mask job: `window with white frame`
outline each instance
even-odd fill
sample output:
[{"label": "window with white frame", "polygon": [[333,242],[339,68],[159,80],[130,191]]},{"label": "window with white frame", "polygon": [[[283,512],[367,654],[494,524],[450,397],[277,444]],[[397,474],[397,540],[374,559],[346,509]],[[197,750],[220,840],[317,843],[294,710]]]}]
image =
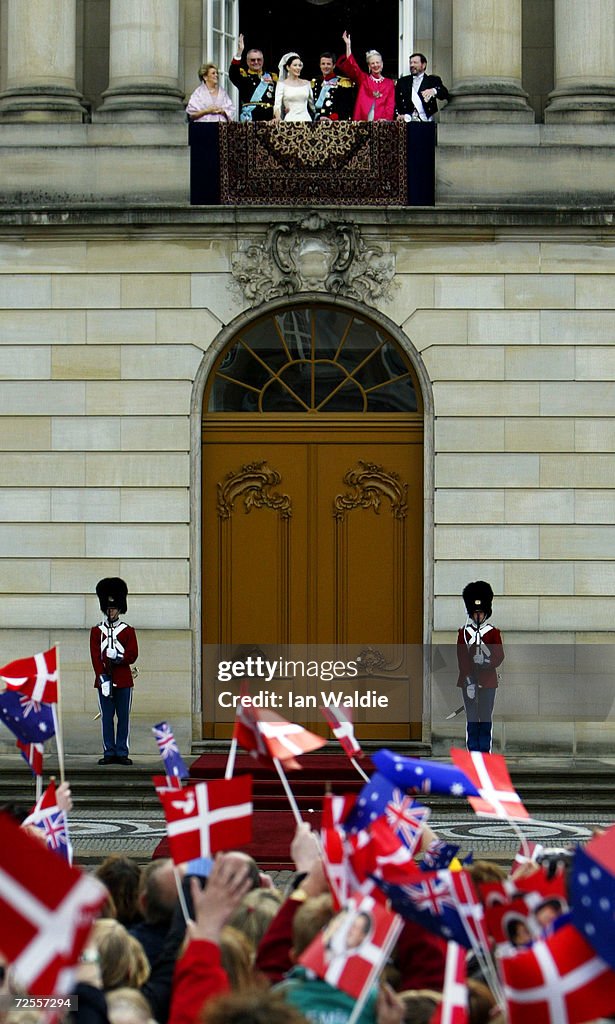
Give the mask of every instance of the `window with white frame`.
[{"label": "window with white frame", "polygon": [[[220,70],[221,80],[225,89],[229,90],[228,73],[228,68],[237,47],[238,25],[239,20],[238,7],[238,0],[205,0],[205,6],[203,22],[204,28],[203,54],[205,59],[214,61]],[[231,86],[231,95],[235,89]]]}]

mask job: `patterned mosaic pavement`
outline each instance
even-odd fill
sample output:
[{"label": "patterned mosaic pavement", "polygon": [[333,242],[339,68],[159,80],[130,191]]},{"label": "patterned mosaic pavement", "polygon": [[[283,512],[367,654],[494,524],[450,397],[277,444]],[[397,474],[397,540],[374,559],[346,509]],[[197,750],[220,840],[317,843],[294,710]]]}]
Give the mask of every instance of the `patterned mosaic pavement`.
[{"label": "patterned mosaic pavement", "polygon": [[[123,852],[137,858],[148,860],[165,833],[164,820],[150,811],[135,811],[127,815],[110,816],[108,812],[82,811],[74,810],[70,816],[71,835],[77,859],[103,857],[112,852]],[[439,816],[433,813],[430,823],[442,839],[460,845],[464,854],[472,849],[477,857],[481,854],[503,858],[512,857],[519,846],[519,837],[509,824],[477,818],[472,812],[463,810],[454,815]],[[560,847],[576,842],[585,843],[591,836],[592,826],[611,823],[603,817],[569,813],[564,817],[520,826],[525,838],[550,847]]]}]

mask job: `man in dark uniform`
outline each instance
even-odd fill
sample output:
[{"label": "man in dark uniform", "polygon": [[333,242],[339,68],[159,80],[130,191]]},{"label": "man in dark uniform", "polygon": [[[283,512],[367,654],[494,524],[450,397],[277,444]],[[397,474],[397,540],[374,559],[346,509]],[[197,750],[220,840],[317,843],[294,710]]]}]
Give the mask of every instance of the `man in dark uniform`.
[{"label": "man in dark uniform", "polygon": [[[131,667],[139,655],[135,629],[119,617],[127,612],[127,587],[125,582],[118,578],[105,578],[97,584],[96,591],[104,619],[90,630],[90,653],[95,675],[94,685],[97,689],[102,722],[103,756],[98,763],[104,765],[113,764],[132,765],[129,755],[129,722],[134,682]],[[117,716],[117,730],[113,721]]]},{"label": "man in dark uniform", "polygon": [[457,645],[457,656],[459,671],[457,686],[461,688],[467,720],[466,745],[469,751],[491,752],[493,710],[498,683],[497,669],[504,659],[504,653],[500,631],[488,621],[492,613],[493,590],[486,581],[474,581],[465,587],[462,594],[467,613],[466,623],[458,630]]},{"label": "man in dark uniform", "polygon": [[440,77],[426,74],[427,58],[421,53],[413,53],[409,58],[410,70],[410,75],[400,77],[396,85],[395,92],[396,113],[398,120],[413,121],[433,121],[434,116],[438,109],[438,101],[449,100],[449,94]]},{"label": "man in dark uniform", "polygon": [[268,72],[263,69],[264,59],[262,51],[255,49],[248,50],[246,56],[246,69],[241,65],[244,49],[244,36],[240,34],[236,53],[229,68],[229,80],[238,88],[240,103],[240,113],[239,120],[243,122],[272,120],[277,76]]},{"label": "man in dark uniform", "polygon": [[329,121],[352,120],[356,93],[355,85],[350,79],[335,72],[336,56],[330,52],[323,52],[319,59],[320,74],[311,80],[311,84],[315,110],[315,121]]}]

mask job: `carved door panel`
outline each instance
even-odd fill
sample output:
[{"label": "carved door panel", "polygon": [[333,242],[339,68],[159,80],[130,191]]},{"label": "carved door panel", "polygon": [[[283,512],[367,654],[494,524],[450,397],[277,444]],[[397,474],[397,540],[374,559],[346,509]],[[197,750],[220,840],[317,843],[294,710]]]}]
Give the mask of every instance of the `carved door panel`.
[{"label": "carved door panel", "polygon": [[305,491],[307,476],[307,449],[302,443],[282,445],[241,441],[237,443],[211,444],[205,448],[203,476],[204,531],[202,556],[204,636],[207,643],[256,647],[266,644],[288,644],[300,636],[305,626],[305,598],[301,582],[307,580],[307,499]]},{"label": "carved door panel", "polygon": [[[345,645],[371,663],[370,678],[376,688],[390,684],[398,712],[392,725],[390,712],[379,721],[372,711],[356,718],[358,735],[397,738],[420,738],[422,685],[408,689],[408,645],[420,645],[422,637],[422,427],[417,419],[393,423],[390,416],[372,418],[367,432],[364,419],[354,424],[349,417],[320,420],[294,415],[271,427],[247,417],[214,417],[203,425],[203,643],[263,649],[267,645]],[[229,726],[218,722],[210,685],[204,679],[203,710],[205,735],[229,735]]]},{"label": "carved door panel", "polygon": [[354,712],[356,734],[364,738],[420,739],[422,730],[422,532],[422,430],[407,429],[403,440],[374,440],[373,435],[362,432],[350,443],[318,446],[318,497],[316,501],[319,575],[315,608],[316,631],[321,643],[330,642],[359,654],[368,671],[364,684],[389,697],[388,708]]}]

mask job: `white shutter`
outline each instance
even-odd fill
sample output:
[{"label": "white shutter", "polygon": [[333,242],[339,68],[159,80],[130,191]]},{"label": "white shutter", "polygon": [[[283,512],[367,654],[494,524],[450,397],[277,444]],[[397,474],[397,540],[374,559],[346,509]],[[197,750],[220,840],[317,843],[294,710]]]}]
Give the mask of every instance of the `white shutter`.
[{"label": "white shutter", "polygon": [[414,48],[414,0],[399,0],[399,51],[398,55],[399,71],[399,76],[404,75],[409,73],[408,59]]},{"label": "white shutter", "polygon": [[[203,47],[203,61],[211,60],[216,63],[219,68],[221,76],[221,82],[225,89],[229,90],[228,73],[228,68],[236,49],[237,43],[239,20],[238,0],[204,0],[203,23],[204,32]],[[231,95],[234,90],[231,85]]]}]

